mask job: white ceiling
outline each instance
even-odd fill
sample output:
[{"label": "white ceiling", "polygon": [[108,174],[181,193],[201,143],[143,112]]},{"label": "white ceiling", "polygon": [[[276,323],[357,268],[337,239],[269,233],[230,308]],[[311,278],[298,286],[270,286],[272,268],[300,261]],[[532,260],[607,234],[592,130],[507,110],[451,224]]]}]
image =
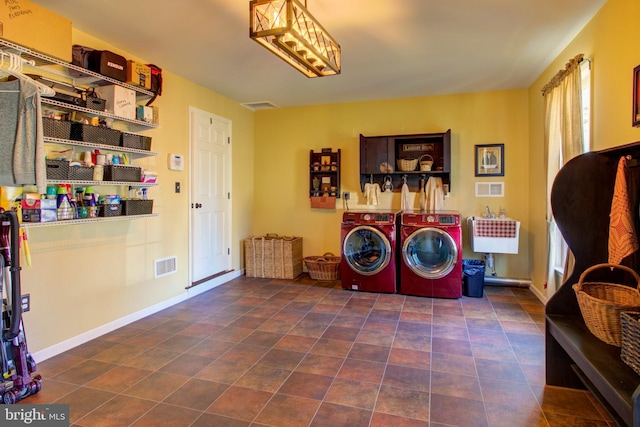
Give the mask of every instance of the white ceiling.
[{"label": "white ceiling", "polygon": [[105,41],[164,69],[188,79],[241,103],[268,101],[281,107],[523,88],[527,88],[598,11],[605,0],[307,0],[308,9],[342,47],[342,71],[340,75],[309,79],[249,38],[249,0],[31,0],[35,3],[71,20],[73,27]]}]

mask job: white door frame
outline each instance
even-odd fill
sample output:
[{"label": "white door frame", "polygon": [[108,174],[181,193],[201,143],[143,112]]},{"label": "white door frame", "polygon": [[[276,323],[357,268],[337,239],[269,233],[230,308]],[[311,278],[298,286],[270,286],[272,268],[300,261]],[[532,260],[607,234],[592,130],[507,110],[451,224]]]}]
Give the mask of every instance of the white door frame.
[{"label": "white door frame", "polygon": [[207,115],[216,120],[226,123],[227,127],[229,142],[228,140],[229,148],[228,155],[226,161],[226,174],[225,179],[228,184],[226,190],[229,195],[229,200],[227,222],[225,229],[225,239],[228,244],[228,250],[225,268],[226,271],[231,271],[232,267],[232,255],[234,248],[232,240],[232,231],[233,205],[230,198],[232,185],[232,147],[231,143],[232,139],[232,124],[231,120],[191,106],[189,108],[189,157],[190,161],[188,163],[189,167],[188,174],[189,184],[188,205],[189,213],[188,217],[189,231],[189,240],[188,244],[189,258],[189,280],[187,288],[192,287],[193,283],[193,273],[194,269],[192,252],[193,248],[193,229],[191,205],[194,201],[192,199],[192,186],[194,185],[192,177],[193,151],[192,118],[192,113],[196,112]]}]

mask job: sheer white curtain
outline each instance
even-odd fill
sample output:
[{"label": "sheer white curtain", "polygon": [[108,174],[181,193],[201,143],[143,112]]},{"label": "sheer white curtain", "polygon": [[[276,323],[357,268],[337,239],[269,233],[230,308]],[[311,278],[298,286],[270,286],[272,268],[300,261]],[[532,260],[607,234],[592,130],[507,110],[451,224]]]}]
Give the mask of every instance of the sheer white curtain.
[{"label": "sheer white curtain", "polygon": [[560,71],[542,90],[544,98],[545,128],[545,144],[547,151],[547,210],[546,217],[548,228],[547,288],[547,296],[553,295],[559,285],[556,281],[556,267],[560,258],[566,259],[564,275],[568,273],[572,267],[572,258],[569,253],[566,257],[558,252],[562,250],[563,245],[557,240],[562,238],[558,232],[551,209],[550,196],[554,178],[561,167],[572,158],[584,152],[583,117],[583,110],[582,93],[583,83],[581,62],[583,55],[578,55],[567,63],[565,69]]}]

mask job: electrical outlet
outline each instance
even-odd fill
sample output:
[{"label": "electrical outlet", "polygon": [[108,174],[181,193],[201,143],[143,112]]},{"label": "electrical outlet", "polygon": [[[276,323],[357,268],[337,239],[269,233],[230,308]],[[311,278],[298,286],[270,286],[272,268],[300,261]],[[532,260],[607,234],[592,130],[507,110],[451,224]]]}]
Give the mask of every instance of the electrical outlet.
[{"label": "electrical outlet", "polygon": [[28,312],[30,309],[30,294],[25,294],[21,296],[21,304],[22,312]]},{"label": "electrical outlet", "polygon": [[344,192],[343,195],[345,201],[351,200],[350,199],[350,192]]}]

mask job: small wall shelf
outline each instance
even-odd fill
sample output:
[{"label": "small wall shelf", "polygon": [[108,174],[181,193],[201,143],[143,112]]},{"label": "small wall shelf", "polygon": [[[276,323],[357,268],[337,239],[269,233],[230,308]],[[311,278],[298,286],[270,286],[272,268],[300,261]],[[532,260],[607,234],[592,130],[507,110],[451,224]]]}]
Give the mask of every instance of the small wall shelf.
[{"label": "small wall shelf", "polygon": [[[360,135],[360,180],[361,190],[364,191],[364,183],[377,182],[382,186],[386,176],[390,177],[395,192],[402,188],[403,176],[406,176],[407,183],[411,189],[417,191],[424,185],[430,176],[441,177],[446,191],[450,191],[451,183],[450,179],[451,165],[451,130],[439,133],[378,136],[368,136]],[[416,167],[412,170],[401,170],[398,162],[407,159],[413,159],[416,163]],[[421,170],[420,158],[433,160],[430,170]]]},{"label": "small wall shelf", "polygon": [[311,208],[331,209],[335,208],[336,199],[340,198],[340,172],[341,164],[340,160],[341,150],[333,151],[329,148],[323,148],[321,152],[310,151],[309,172],[309,192]]}]

